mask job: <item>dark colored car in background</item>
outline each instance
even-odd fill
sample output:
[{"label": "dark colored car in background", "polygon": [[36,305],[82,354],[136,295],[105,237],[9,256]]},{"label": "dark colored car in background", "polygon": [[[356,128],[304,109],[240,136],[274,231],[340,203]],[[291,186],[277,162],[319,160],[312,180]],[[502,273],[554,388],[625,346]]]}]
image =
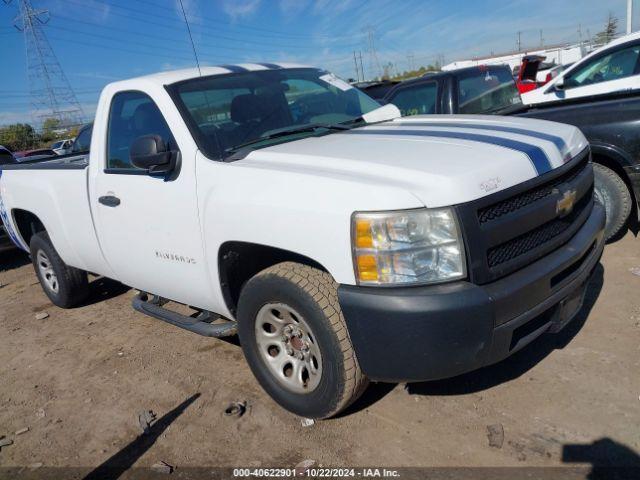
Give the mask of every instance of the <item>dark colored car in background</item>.
[{"label": "dark colored car in background", "polygon": [[56,154],[53,150],[49,149],[32,149],[34,150],[19,151],[13,153],[14,157],[19,160],[20,159],[31,157],[36,157],[56,156]]},{"label": "dark colored car in background", "polygon": [[433,74],[403,82],[390,89],[383,99],[383,103],[394,103],[401,111],[403,116],[421,114],[490,114],[513,115],[559,122],[579,127],[590,143],[596,179],[595,196],[605,207],[607,215],[606,238],[611,239],[623,233],[632,213],[637,220],[640,197],[640,135],[637,127],[640,123],[640,92],[619,92],[528,107],[522,104],[516,84],[507,65],[472,67]]},{"label": "dark colored car in background", "polygon": [[359,82],[352,83],[353,86],[366,93],[367,95],[376,100],[382,100],[388,91],[393,87],[401,82],[397,80],[380,80],[382,81]]},{"label": "dark colored car in background", "polygon": [[15,163],[16,161],[12,153],[6,148],[0,145],[0,165],[3,165]]}]

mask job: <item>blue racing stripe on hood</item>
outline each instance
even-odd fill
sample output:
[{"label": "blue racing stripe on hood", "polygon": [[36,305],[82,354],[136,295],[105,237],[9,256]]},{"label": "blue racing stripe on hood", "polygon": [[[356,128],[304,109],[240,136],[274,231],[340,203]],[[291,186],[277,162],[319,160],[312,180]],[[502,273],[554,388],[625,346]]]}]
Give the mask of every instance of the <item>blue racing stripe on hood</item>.
[{"label": "blue racing stripe on hood", "polygon": [[558,136],[528,129],[522,128],[488,124],[476,123],[428,122],[394,122],[394,124],[405,126],[422,126],[452,128],[461,128],[497,131],[527,136],[551,142],[557,147],[561,155],[565,160],[569,153],[569,149],[564,139]]},{"label": "blue racing stripe on hood", "polygon": [[221,65],[218,67],[226,69],[232,72],[233,73],[241,73],[248,72],[249,70],[241,66],[235,65]]},{"label": "blue racing stripe on hood", "polygon": [[345,134],[368,135],[405,136],[415,136],[439,138],[448,138],[464,140],[489,144],[506,148],[524,153],[530,160],[539,176],[552,170],[553,168],[548,158],[542,149],[534,145],[502,137],[453,131],[446,131],[428,130],[424,129],[418,130],[392,129],[356,129],[345,132]]},{"label": "blue racing stripe on hood", "polygon": [[257,63],[257,65],[260,65],[270,69],[281,69],[284,68],[276,64],[270,63]]}]

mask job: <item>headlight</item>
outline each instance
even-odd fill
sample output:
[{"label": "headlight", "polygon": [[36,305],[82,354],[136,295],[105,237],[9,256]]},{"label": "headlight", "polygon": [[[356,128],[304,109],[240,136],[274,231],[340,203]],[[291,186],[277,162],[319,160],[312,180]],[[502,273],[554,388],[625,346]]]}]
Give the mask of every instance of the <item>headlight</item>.
[{"label": "headlight", "polygon": [[439,208],[370,213],[355,213],[352,218],[352,237],[354,264],[357,282],[361,285],[398,285],[435,283],[464,278],[466,274],[464,247],[454,211],[450,208]]}]

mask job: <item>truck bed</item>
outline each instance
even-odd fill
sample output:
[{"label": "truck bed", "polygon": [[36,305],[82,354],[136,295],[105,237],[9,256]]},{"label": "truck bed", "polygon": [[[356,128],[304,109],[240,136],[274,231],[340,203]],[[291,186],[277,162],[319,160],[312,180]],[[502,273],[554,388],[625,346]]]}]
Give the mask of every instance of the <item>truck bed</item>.
[{"label": "truck bed", "polygon": [[89,154],[72,154],[28,161],[28,160],[12,164],[0,165],[0,170],[55,170],[78,169],[85,169],[88,165],[88,161]]}]

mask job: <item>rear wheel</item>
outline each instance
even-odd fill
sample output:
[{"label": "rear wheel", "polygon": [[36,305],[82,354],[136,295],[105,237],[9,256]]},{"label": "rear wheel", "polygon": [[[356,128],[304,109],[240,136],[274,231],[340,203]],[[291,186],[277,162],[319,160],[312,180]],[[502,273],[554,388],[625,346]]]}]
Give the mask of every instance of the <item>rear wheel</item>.
[{"label": "rear wheel", "polygon": [[69,266],[64,263],[53,246],[46,232],[40,232],[32,236],[30,243],[31,257],[36,274],[45,293],[54,305],[63,308],[69,308],[77,305],[87,298],[88,292],[88,278],[86,272]]},{"label": "rear wheel", "polygon": [[604,206],[606,212],[605,235],[605,239],[609,240],[619,234],[625,226],[630,215],[632,206],[632,199],[631,194],[625,182],[614,171],[603,165],[594,163],[595,187],[595,199]]},{"label": "rear wheel", "polygon": [[313,418],[326,418],[334,415],[345,408],[361,395],[368,383],[358,364],[337,298],[337,285],[329,274],[308,266],[291,262],[285,262],[266,269],[248,281],[240,296],[238,314],[238,331],[244,353],[253,372],[259,382],[275,401],[288,410],[301,416]]}]

